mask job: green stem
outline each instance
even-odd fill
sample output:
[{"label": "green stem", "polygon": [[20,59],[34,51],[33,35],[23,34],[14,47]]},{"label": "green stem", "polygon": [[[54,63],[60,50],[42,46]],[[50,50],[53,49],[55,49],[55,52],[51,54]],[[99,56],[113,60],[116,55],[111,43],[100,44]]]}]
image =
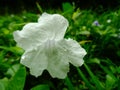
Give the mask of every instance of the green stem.
[{"label": "green stem", "polygon": [[93,87],[89,82],[81,70],[77,67],[77,70],[79,75],[83,80],[90,90],[91,90],[95,89]]},{"label": "green stem", "polygon": [[37,1],[36,3],[37,7],[41,14],[42,12],[43,14],[43,11],[41,7]]},{"label": "green stem", "polygon": [[68,87],[68,90],[74,90],[74,87],[70,79],[68,78],[70,77],[66,77],[65,81]]}]

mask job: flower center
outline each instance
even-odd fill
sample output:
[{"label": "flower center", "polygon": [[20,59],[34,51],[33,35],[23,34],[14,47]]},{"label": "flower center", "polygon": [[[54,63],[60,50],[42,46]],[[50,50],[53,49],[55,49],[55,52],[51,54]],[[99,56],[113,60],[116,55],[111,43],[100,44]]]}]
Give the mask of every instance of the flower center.
[{"label": "flower center", "polygon": [[57,53],[57,51],[55,45],[56,44],[55,40],[47,40],[45,43],[45,52],[48,57],[49,57]]}]

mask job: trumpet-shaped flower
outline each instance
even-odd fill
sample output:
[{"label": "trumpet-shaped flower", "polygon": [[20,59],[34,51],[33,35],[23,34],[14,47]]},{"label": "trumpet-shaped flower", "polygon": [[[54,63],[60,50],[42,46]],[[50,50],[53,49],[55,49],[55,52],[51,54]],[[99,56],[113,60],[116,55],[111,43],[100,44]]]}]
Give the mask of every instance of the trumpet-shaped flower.
[{"label": "trumpet-shaped flower", "polygon": [[62,16],[58,14],[51,14],[43,13],[38,20],[38,22],[34,23],[29,23],[25,25],[21,31],[18,30],[13,33],[14,39],[17,43],[17,45],[25,50],[25,51],[21,58],[20,63],[24,65],[30,69],[30,73],[35,76],[37,77],[41,75],[44,70],[47,70],[53,78],[58,78],[62,79],[66,77],[69,70],[69,63],[71,63],[75,66],[80,66],[84,63],[83,58],[86,54],[86,52],[75,40],[71,39],[64,39],[64,35],[68,26],[68,21]]}]

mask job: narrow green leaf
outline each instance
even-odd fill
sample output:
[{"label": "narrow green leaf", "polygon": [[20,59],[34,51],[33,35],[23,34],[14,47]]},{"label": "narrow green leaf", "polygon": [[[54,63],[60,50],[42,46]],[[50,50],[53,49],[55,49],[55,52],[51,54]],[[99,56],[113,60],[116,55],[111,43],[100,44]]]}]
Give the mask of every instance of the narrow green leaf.
[{"label": "narrow green leaf", "polygon": [[92,86],[87,79],[81,70],[77,67],[77,69],[79,76],[83,79],[85,83],[88,87],[90,90],[93,90],[93,87]]},{"label": "narrow green leaf", "polygon": [[72,83],[69,78],[70,77],[66,77],[65,81],[68,87],[68,90],[74,90],[74,87]]},{"label": "narrow green leaf", "polygon": [[42,85],[38,85],[32,88],[31,90],[50,90],[49,86],[44,84]]},{"label": "narrow green leaf", "polygon": [[41,7],[37,1],[36,3],[37,7],[41,14],[42,12],[43,14],[43,11]]},{"label": "narrow green leaf", "polygon": [[92,72],[88,66],[84,63],[84,65],[86,69],[91,77],[95,85],[98,90],[104,90],[103,87],[102,87],[100,82]]},{"label": "narrow green leaf", "polygon": [[117,82],[117,78],[115,76],[112,71],[111,71],[106,67],[100,64],[100,66],[104,71],[105,72],[107,73],[106,78],[106,82],[105,83],[106,89],[111,90],[116,83]]},{"label": "narrow green leaf", "polygon": [[108,74],[115,80],[117,80],[113,73],[111,72],[113,71],[111,71],[102,65],[100,63],[100,67]]}]

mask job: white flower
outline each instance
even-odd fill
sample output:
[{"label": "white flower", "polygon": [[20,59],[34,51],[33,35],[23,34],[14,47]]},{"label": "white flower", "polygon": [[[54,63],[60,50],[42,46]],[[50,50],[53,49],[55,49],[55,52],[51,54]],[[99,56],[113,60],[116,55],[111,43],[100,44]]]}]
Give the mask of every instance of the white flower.
[{"label": "white flower", "polygon": [[109,19],[108,18],[107,23],[111,23],[111,19]]},{"label": "white flower", "polygon": [[40,18],[39,18],[37,23],[29,23],[25,25],[21,31],[16,31],[13,33],[15,41],[17,42],[17,45],[25,50],[24,54],[22,55],[20,63],[24,65],[29,68],[30,68],[30,73],[35,76],[37,77],[41,75],[44,70],[48,70],[48,71],[53,78],[57,77],[58,78],[62,79],[66,77],[69,70],[69,63],[71,63],[75,66],[80,66],[84,63],[83,58],[86,54],[86,52],[75,40],[69,39],[64,39],[64,35],[68,26],[68,21],[62,16],[58,14],[53,14],[53,15],[45,13],[43,13]]}]

